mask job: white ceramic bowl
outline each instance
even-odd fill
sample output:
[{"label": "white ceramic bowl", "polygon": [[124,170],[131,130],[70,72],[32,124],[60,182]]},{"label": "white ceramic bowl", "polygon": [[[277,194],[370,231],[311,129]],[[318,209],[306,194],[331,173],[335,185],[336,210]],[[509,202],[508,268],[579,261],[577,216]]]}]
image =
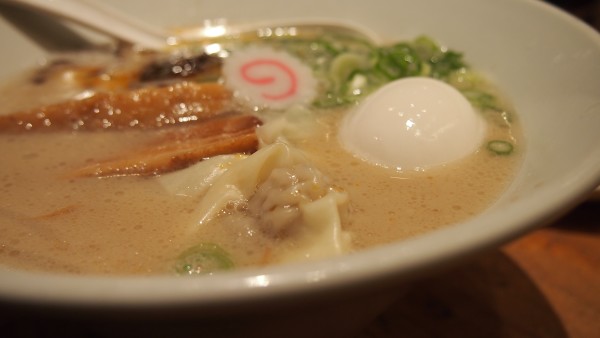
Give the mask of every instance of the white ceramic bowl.
[{"label": "white ceramic bowl", "polygon": [[[408,39],[424,33],[453,48],[464,52],[471,65],[485,74],[508,94],[520,116],[526,136],[527,152],[516,180],[493,207],[474,218],[419,237],[354,254],[322,261],[231,272],[198,279],[167,277],[139,278],[83,277],[0,270],[0,299],[17,304],[50,305],[87,311],[128,309],[145,318],[149,313],[165,317],[165,309],[200,317],[236,316],[240,318],[259,311],[285,313],[294,308],[305,309],[315,315],[331,314],[330,309],[352,300],[371,299],[361,304],[375,313],[390,295],[385,293],[428,272],[434,272],[450,263],[510,240],[558,216],[580,201],[600,183],[600,34],[574,18],[540,1],[514,0],[404,0],[400,1],[320,0],[287,1],[187,0],[154,1],[138,0],[112,0],[110,4],[144,20],[165,26],[199,25],[204,19],[225,18],[234,23],[271,19],[336,18],[356,22],[389,39]],[[0,76],[6,76],[43,57],[43,52],[6,23],[0,22],[0,38],[4,47],[0,59]]]}]

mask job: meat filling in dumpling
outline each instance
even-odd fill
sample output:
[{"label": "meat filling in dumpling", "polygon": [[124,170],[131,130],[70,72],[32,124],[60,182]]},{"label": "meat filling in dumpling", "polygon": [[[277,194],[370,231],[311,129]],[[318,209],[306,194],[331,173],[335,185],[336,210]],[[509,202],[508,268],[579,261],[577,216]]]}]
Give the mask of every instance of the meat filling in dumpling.
[{"label": "meat filling in dumpling", "polygon": [[[302,152],[283,142],[276,142],[261,149],[252,155],[234,158],[228,156],[220,167],[224,170],[211,173],[209,182],[205,180],[196,184],[207,187],[207,189],[189,190],[194,181],[207,175],[195,175],[195,167],[182,172],[167,175],[160,180],[174,194],[189,194],[192,190],[203,196],[194,214],[190,230],[194,232],[204,227],[219,226],[234,226],[238,224],[247,233],[260,233],[265,240],[279,243],[286,242],[283,247],[290,248],[278,254],[276,261],[284,261],[300,257],[311,258],[326,257],[346,252],[349,244],[349,235],[341,229],[341,220],[347,209],[347,194],[336,190],[322,173],[311,165]],[[174,182],[179,186],[186,187],[186,191],[170,188]],[[189,175],[187,179],[176,175]],[[199,171],[203,164],[198,164]]]}]

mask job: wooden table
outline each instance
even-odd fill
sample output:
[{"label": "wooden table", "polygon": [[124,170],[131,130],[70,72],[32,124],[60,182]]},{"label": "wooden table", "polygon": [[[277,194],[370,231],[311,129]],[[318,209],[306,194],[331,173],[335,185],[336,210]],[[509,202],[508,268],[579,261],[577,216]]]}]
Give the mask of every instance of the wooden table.
[{"label": "wooden table", "polygon": [[383,314],[358,337],[363,338],[405,337],[409,338],[450,337],[462,337],[511,338],[515,337],[572,338],[600,338],[600,200],[585,203],[557,222],[510,243],[502,248],[480,256],[466,264],[438,276],[422,281]]}]

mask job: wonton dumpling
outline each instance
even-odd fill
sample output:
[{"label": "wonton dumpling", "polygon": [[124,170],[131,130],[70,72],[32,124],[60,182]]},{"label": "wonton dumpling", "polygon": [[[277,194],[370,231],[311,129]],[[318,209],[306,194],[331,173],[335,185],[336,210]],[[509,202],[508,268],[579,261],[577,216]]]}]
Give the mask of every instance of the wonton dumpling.
[{"label": "wonton dumpling", "polygon": [[166,189],[168,193],[175,195],[191,197],[198,196],[206,192],[213,182],[230,167],[234,163],[247,157],[247,155],[240,154],[238,155],[223,155],[217,156],[207,159],[187,168],[175,172],[160,176],[157,179],[162,186]]},{"label": "wonton dumpling", "polygon": [[[194,215],[197,224],[192,229],[205,226],[220,217],[227,217],[226,212],[244,212],[246,217],[254,222],[253,227],[267,237],[277,240],[293,241],[294,252],[287,253],[275,260],[283,261],[288,259],[325,257],[344,252],[349,242],[349,236],[341,228],[341,212],[345,209],[347,202],[347,194],[333,190],[327,180],[318,170],[310,166],[302,153],[283,142],[275,142],[244,158],[215,160],[213,164],[220,167],[211,171],[205,164],[200,163],[201,169],[189,169],[188,178],[168,178],[167,182],[186,182],[178,185],[185,187],[186,191],[201,191],[204,195]],[[193,190],[188,186],[193,180],[189,173],[197,173],[201,176],[203,172],[209,174],[210,179],[197,175],[198,184],[206,188]],[[244,205],[244,208],[227,208],[232,205]]]},{"label": "wonton dumpling", "polygon": [[321,258],[336,255],[345,252],[350,240],[349,234],[343,231],[341,227],[341,219],[339,211],[340,206],[346,204],[348,199],[347,194],[331,191],[327,195],[317,200],[307,204],[301,207],[306,231],[310,235],[306,237],[304,242],[298,246],[302,249],[286,254],[281,260],[296,260],[301,257],[309,259]]},{"label": "wonton dumpling", "polygon": [[247,201],[253,194],[258,186],[263,183],[275,168],[287,166],[293,163],[301,161],[299,152],[292,152],[290,148],[283,143],[274,143],[258,151],[245,159],[234,164],[215,181],[207,192],[199,206],[197,213],[198,225],[202,225],[213,219],[221,210],[225,210],[228,203],[240,202],[242,200]]}]

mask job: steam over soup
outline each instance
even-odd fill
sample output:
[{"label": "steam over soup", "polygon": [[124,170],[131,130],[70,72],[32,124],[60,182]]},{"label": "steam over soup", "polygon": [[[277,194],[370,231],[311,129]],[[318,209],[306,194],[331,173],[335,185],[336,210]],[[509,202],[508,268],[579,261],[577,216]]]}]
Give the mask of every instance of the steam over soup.
[{"label": "steam over soup", "polygon": [[[511,107],[492,86],[468,67],[461,54],[442,47],[427,37],[378,47],[352,36],[300,31],[298,35],[228,37],[178,46],[177,50],[155,53],[128,50],[87,52],[75,55],[54,55],[45,65],[9,82],[2,88],[0,126],[1,165],[0,170],[0,256],[2,264],[16,268],[85,274],[205,274],[227,269],[328,257],[408,238],[471,217],[488,207],[509,183],[521,159],[520,129]],[[392,161],[374,161],[346,147],[340,135],[349,114],[377,114],[372,105],[365,108],[368,99],[380,100],[382,88],[401,80],[411,106],[410,90],[425,90],[424,107],[385,134],[366,138],[391,139]],[[395,137],[396,130],[423,138],[438,149],[451,151],[451,141],[440,141],[444,132],[466,122],[465,118],[443,123],[427,102],[443,107],[455,99],[464,100],[469,119],[481,124],[467,154],[436,162],[419,162],[420,157],[435,156],[418,143],[408,145]],[[448,99],[419,85],[423,80],[451,88]],[[401,106],[393,90],[382,109]],[[368,128],[386,127],[398,121],[381,119]],[[363,126],[359,123],[345,139],[362,134]],[[414,161],[409,165],[397,160],[410,153]],[[421,116],[431,114],[425,127]],[[394,115],[404,115],[402,107]]]}]

